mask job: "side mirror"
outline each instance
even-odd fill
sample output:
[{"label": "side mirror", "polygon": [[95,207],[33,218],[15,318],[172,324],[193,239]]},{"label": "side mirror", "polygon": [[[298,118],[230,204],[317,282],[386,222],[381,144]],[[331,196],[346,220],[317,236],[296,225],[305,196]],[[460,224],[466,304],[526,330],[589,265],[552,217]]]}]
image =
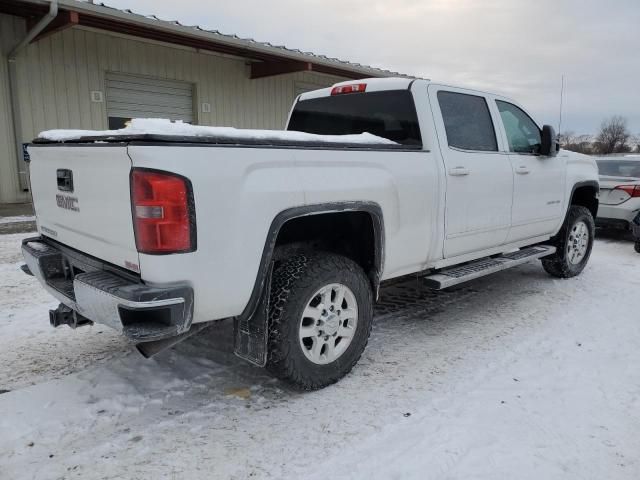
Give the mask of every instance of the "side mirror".
[{"label": "side mirror", "polygon": [[553,157],[557,155],[559,149],[559,145],[555,131],[553,127],[549,125],[544,125],[541,132],[541,140],[540,155]]}]

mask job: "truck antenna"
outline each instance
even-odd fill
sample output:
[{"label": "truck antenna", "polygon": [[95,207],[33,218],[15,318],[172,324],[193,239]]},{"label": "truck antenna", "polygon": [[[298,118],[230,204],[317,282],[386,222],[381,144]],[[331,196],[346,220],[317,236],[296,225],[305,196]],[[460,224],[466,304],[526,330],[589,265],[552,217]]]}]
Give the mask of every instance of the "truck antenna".
[{"label": "truck antenna", "polygon": [[564,90],[564,73],[561,78],[561,85],[560,98],[559,119],[558,131],[558,135],[559,137],[561,133],[562,119],[563,102]]}]

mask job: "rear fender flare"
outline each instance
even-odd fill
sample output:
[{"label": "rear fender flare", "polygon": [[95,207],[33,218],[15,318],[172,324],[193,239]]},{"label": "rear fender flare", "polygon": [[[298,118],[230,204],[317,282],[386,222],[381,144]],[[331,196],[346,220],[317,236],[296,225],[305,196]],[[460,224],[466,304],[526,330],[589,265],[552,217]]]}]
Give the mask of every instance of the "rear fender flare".
[{"label": "rear fender flare", "polygon": [[368,213],[371,217],[373,223],[375,247],[374,251],[375,257],[375,271],[370,277],[376,299],[384,265],[384,230],[383,215],[381,207],[376,202],[356,201],[336,202],[310,205],[291,208],[280,212],[273,220],[268,230],[267,237],[261,258],[257,276],[248,304],[240,315],[239,319],[246,319],[254,315],[260,301],[264,288],[268,284],[267,279],[271,270],[274,252],[280,230],[284,224],[293,219],[306,216],[329,213],[359,211]]}]

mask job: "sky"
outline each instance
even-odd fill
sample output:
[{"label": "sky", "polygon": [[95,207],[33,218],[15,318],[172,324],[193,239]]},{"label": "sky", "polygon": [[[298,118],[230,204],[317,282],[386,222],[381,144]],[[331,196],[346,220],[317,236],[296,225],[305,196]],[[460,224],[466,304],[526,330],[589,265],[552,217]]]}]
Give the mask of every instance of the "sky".
[{"label": "sky", "polygon": [[640,0],[392,0],[237,0],[227,1],[183,0],[172,2],[152,0],[102,0],[109,5],[159,17],[264,41],[438,81],[500,93],[518,101],[541,123],[551,124],[557,129],[559,121],[561,80],[565,75],[562,132],[596,133],[603,119],[616,115],[626,117],[631,134],[640,134]]}]

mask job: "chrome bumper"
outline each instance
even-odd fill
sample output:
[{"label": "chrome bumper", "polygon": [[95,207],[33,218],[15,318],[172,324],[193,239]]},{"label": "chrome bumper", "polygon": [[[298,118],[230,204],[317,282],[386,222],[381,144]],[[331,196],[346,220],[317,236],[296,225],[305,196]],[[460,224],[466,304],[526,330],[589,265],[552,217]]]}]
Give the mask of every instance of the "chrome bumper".
[{"label": "chrome bumper", "polygon": [[23,241],[22,252],[28,268],[48,292],[62,303],[91,321],[106,325],[117,330],[132,340],[141,342],[161,339],[181,334],[188,330],[191,324],[193,305],[193,291],[188,285],[153,286],[147,285],[138,280],[119,275],[116,269],[51,241],[41,238],[30,238]]}]

